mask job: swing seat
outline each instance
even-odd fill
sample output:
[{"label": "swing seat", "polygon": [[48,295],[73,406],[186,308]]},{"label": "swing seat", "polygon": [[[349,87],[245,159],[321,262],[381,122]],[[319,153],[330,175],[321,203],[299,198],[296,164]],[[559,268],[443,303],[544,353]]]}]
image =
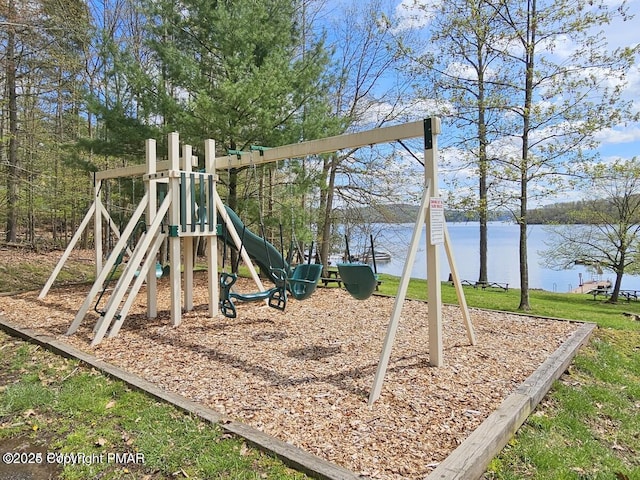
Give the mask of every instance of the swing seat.
[{"label": "swing seat", "polygon": [[[158,261],[155,266],[155,274],[158,279],[162,277],[163,275],[163,268],[162,266]],[[134,275],[137,277],[138,277],[140,273],[137,269]]]},{"label": "swing seat", "polygon": [[303,300],[309,298],[315,291],[322,272],[322,265],[318,264],[301,264],[296,266],[289,281],[289,291],[296,300]]},{"label": "swing seat", "polygon": [[286,307],[287,299],[286,290],[282,287],[275,287],[265,291],[245,294],[231,292],[231,288],[235,283],[238,277],[234,274],[222,273],[220,277],[220,290],[219,307],[222,314],[228,318],[237,318],[237,312],[233,299],[245,302],[252,302],[264,300],[268,300],[268,306],[284,312]]},{"label": "swing seat", "polygon": [[340,277],[346,289],[353,298],[360,300],[364,300],[370,297],[376,289],[378,284],[378,279],[369,265],[358,263],[338,263],[337,265]]},{"label": "swing seat", "polygon": [[229,297],[235,299],[245,302],[252,302],[264,300],[269,299],[272,294],[280,288],[276,287],[268,290],[251,293],[242,293],[230,292]]}]

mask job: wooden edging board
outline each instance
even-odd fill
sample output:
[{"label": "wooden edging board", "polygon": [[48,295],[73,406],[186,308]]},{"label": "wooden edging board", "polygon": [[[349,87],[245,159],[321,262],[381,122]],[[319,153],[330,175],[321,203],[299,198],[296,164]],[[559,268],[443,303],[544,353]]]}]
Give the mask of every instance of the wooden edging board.
[{"label": "wooden edging board", "polygon": [[[584,323],[512,394],[455,450],[428,476],[426,480],[446,479],[475,480],[481,477],[492,458],[498,454],[549,390],[553,384],[566,370],[580,347],[586,343],[596,326],[592,323]],[[0,329],[11,335],[41,346],[64,357],[75,359],[158,399],[172,404],[184,411],[198,416],[204,420],[217,424],[225,431],[240,436],[253,446],[276,456],[289,466],[314,478],[336,480],[359,480],[361,476],[247,425],[219,414],[213,410],[179,395],[165,391],[147,380],[101,360],[51,336],[41,334],[32,329],[16,326],[0,315]]]},{"label": "wooden edging board", "polygon": [[500,452],[550,389],[553,384],[567,369],[580,347],[586,343],[596,327],[594,323],[583,323],[542,365],[521,384],[519,388],[506,399],[482,424],[427,476],[427,480],[445,479],[450,480],[475,480],[482,476],[492,458]]}]

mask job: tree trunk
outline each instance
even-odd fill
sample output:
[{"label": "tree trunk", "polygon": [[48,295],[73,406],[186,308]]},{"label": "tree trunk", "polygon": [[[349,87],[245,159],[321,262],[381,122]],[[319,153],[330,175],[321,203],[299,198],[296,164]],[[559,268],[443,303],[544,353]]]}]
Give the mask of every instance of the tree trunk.
[{"label": "tree trunk", "polygon": [[621,247],[620,258],[614,270],[616,274],[616,277],[613,290],[611,295],[607,301],[609,303],[617,303],[621,287],[621,284],[624,273],[624,268],[626,256],[626,244],[623,240]]},{"label": "tree trunk", "polygon": [[[479,104],[478,114],[479,152],[479,220],[480,224],[479,229],[480,268],[478,280],[481,283],[488,283],[488,277],[488,197],[488,187],[487,180],[488,170],[487,147],[487,140],[484,105],[484,80],[480,76],[479,83],[479,96],[478,100]],[[482,60],[482,53],[479,51],[479,59]]]},{"label": "tree trunk", "polygon": [[13,0],[10,0],[8,4],[8,13],[7,17],[9,25],[7,34],[6,65],[6,80],[8,100],[9,118],[9,141],[7,175],[7,205],[6,238],[6,242],[17,242],[18,209],[19,187],[19,163],[17,143],[18,126],[17,111],[16,58],[15,60],[16,50],[15,46],[16,39],[15,28],[10,24],[16,20],[15,6]]},{"label": "tree trunk", "polygon": [[616,303],[618,302],[621,286],[622,279],[623,277],[624,271],[617,270],[616,275],[614,286],[612,293],[607,301],[607,303]]},{"label": "tree trunk", "polygon": [[520,274],[520,303],[518,309],[527,311],[531,309],[529,301],[528,270],[527,234],[527,220],[526,216],[527,200],[527,189],[526,177],[522,179],[521,194],[522,194],[521,203],[519,223],[519,252]]},{"label": "tree trunk", "polygon": [[337,159],[337,154],[332,154],[327,161],[325,169],[328,176],[328,182],[326,186],[326,192],[324,209],[322,211],[323,216],[322,221],[322,229],[320,243],[320,255],[323,266],[325,276],[328,265],[329,252],[331,244],[331,233],[332,221],[331,216],[333,208],[333,204],[335,185],[336,171],[338,162]]},{"label": "tree trunk", "polygon": [[527,242],[527,216],[528,194],[529,152],[529,133],[531,121],[533,98],[533,90],[535,55],[536,29],[537,15],[536,0],[528,0],[528,18],[525,59],[526,77],[525,81],[523,119],[522,144],[522,155],[520,169],[520,181],[521,191],[519,221],[520,229],[519,248],[521,295],[518,309],[527,311],[531,309],[529,301]]}]

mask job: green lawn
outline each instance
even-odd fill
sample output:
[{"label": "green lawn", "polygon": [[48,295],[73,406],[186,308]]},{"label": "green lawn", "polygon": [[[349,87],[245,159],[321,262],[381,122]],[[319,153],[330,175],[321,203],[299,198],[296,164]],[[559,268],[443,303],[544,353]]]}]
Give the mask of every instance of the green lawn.
[{"label": "green lawn", "polygon": [[[530,290],[530,303],[532,310],[526,313],[532,315],[587,321],[596,323],[601,327],[629,330],[640,331],[640,322],[632,320],[623,313],[631,313],[640,314],[640,302],[633,301],[629,302],[623,301],[616,304],[609,304],[599,298],[595,301],[592,295],[581,294],[554,293],[541,290]],[[499,289],[483,289],[467,286],[463,287],[468,306],[489,309],[513,312],[518,312],[517,308],[520,300],[520,290],[512,289],[506,291]],[[427,299],[427,281],[414,279],[409,284],[407,297],[417,299]],[[380,288],[380,294],[395,295],[399,284],[399,278],[383,274],[379,277],[382,281]],[[442,299],[444,303],[458,304],[458,300],[454,287],[448,283],[442,283]]]},{"label": "green lawn", "polygon": [[34,477],[17,476],[27,468],[0,462],[0,478],[47,478],[52,474],[61,479],[137,479],[154,480],[179,478],[202,479],[302,479],[307,477],[286,467],[279,460],[248,447],[241,439],[224,433],[219,427],[186,414],[170,405],[127,387],[123,382],[111,379],[74,361],[62,358],[37,346],[12,338],[0,331],[0,454],[20,451],[42,456]]}]

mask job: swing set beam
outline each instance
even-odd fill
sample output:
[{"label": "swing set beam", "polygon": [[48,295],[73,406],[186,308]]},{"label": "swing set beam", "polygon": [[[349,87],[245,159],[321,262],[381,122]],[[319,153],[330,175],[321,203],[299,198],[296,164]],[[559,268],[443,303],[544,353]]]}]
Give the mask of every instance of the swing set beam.
[{"label": "swing set beam", "polygon": [[252,152],[236,152],[236,155],[231,156],[215,157],[215,168],[221,170],[275,162],[277,161],[339,151],[345,149],[350,149],[423,136],[426,120],[422,120],[403,124],[378,128],[362,132],[346,134],[261,150],[259,156],[252,155]]},{"label": "swing set beam", "polygon": [[[362,132],[347,134],[278,147],[268,148],[263,148],[258,156],[252,156],[252,152],[236,151],[234,154],[215,158],[214,165],[216,170],[222,170],[260,164],[276,162],[277,161],[339,151],[345,149],[356,148],[424,136],[425,120],[421,120],[398,125],[378,128]],[[126,177],[141,176],[146,173],[146,165],[134,165],[126,167],[101,171],[95,173],[96,180]],[[158,161],[157,171],[170,170],[170,161]]]}]

